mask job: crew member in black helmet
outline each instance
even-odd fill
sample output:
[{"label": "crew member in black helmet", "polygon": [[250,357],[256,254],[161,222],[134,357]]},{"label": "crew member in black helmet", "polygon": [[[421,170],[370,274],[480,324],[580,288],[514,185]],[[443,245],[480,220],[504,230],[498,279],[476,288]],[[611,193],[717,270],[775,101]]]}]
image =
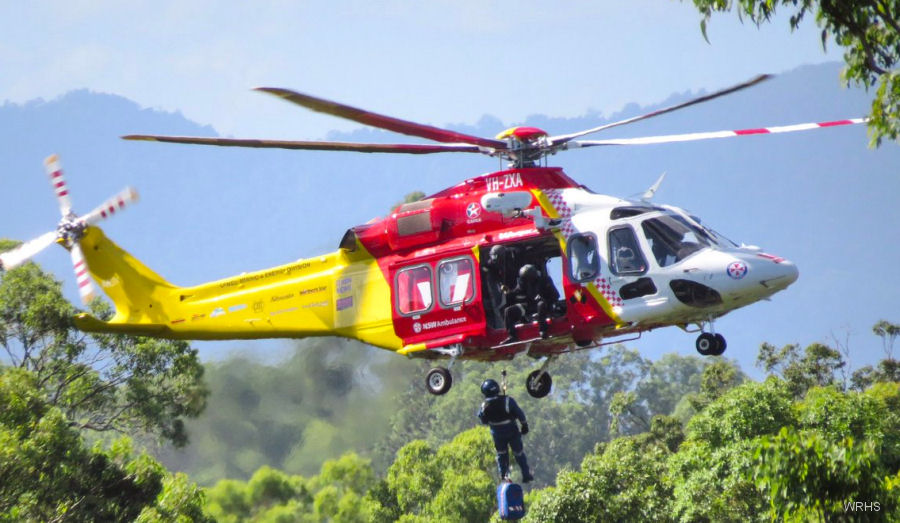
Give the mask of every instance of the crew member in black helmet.
[{"label": "crew member in black helmet", "polygon": [[[523,449],[522,436],[528,433],[529,429],[525,415],[512,397],[500,394],[500,387],[494,379],[486,379],[481,386],[482,393],[486,397],[477,415],[483,424],[489,425],[497,454],[497,461],[498,469],[501,479],[507,479],[509,475],[509,456],[508,451],[510,447],[521,471],[523,484],[533,481],[533,476],[528,466],[527,459]],[[521,431],[516,421],[517,419],[521,424]]]},{"label": "crew member in black helmet", "polygon": [[[548,319],[552,304],[558,299],[558,293],[550,280],[543,278],[539,269],[534,264],[526,264],[520,268],[515,288],[511,289],[507,292],[507,306],[504,312],[504,318],[508,336],[501,344],[511,343],[517,341],[516,324],[523,321],[528,321],[535,316],[539,325],[539,330],[541,338],[548,338]],[[549,285],[544,284],[549,280]]]}]

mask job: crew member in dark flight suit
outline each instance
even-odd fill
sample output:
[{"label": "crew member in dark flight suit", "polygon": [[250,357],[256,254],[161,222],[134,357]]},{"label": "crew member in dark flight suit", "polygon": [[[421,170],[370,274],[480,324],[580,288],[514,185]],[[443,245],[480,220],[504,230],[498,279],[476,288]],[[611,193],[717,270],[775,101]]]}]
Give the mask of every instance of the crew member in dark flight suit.
[{"label": "crew member in dark flight suit", "polygon": [[485,276],[484,280],[487,284],[488,294],[490,301],[490,306],[487,310],[491,326],[495,328],[503,326],[503,313],[506,303],[505,291],[515,287],[518,268],[516,264],[517,252],[515,247],[507,247],[503,245],[495,245],[490,248],[489,254],[482,264],[482,270]]},{"label": "crew member in dark flight suit", "polygon": [[506,344],[519,340],[515,328],[516,324],[523,321],[529,321],[533,316],[537,317],[541,337],[545,339],[548,335],[548,317],[552,306],[558,299],[559,295],[550,279],[542,277],[536,266],[532,264],[526,264],[521,267],[517,281],[516,287],[507,292],[507,305],[503,315],[509,337],[500,344]]},{"label": "crew member in dark flight suit", "polygon": [[[522,436],[528,433],[529,429],[525,415],[512,397],[500,394],[499,384],[494,379],[486,379],[481,386],[482,392],[486,398],[477,414],[482,424],[489,425],[497,454],[496,459],[501,480],[509,477],[509,456],[508,451],[510,447],[521,471],[523,483],[531,482],[534,478],[528,466],[527,459],[523,449]],[[516,421],[517,419],[521,424],[521,431]]]}]

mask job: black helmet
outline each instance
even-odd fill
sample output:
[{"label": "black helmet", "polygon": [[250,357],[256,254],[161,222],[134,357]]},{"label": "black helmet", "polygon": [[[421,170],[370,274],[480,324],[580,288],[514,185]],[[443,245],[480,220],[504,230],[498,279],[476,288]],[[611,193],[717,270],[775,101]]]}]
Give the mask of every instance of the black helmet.
[{"label": "black helmet", "polygon": [[528,282],[532,282],[537,280],[539,276],[539,272],[535,265],[531,264],[525,264],[520,268],[519,273],[519,277],[524,281]]},{"label": "black helmet", "polygon": [[489,259],[494,262],[499,260],[504,257],[506,250],[505,246],[499,245],[495,245],[490,248],[489,254]]},{"label": "black helmet", "polygon": [[491,379],[487,379],[482,383],[481,390],[484,396],[490,398],[499,395],[500,391],[499,384],[495,380]]}]

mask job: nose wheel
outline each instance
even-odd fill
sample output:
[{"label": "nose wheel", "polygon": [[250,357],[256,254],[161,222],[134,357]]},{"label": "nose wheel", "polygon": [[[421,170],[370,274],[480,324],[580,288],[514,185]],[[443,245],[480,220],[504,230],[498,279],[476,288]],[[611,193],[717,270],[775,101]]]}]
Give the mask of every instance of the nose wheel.
[{"label": "nose wheel", "polygon": [[695,345],[698,353],[705,356],[719,356],[723,354],[727,346],[725,338],[721,334],[715,333],[703,333],[698,336]]}]

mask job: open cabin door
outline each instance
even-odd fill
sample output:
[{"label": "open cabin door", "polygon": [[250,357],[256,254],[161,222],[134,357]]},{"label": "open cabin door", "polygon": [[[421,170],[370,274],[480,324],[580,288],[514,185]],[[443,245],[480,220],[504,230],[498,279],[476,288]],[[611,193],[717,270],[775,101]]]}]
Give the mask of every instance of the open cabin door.
[{"label": "open cabin door", "polygon": [[[491,340],[501,340],[507,337],[508,331],[506,309],[513,305],[514,293],[503,292],[517,288],[519,271],[526,265],[532,265],[537,269],[540,281],[538,286],[542,288],[541,294],[545,302],[546,316],[550,318],[550,332],[552,336],[570,332],[570,323],[567,317],[565,291],[567,284],[559,241],[551,234],[521,240],[482,246],[480,252],[482,280],[482,291],[488,335]],[[537,328],[533,325],[536,319],[533,308],[526,304],[527,314],[516,322],[521,325],[517,334],[520,340],[537,336]]]}]

